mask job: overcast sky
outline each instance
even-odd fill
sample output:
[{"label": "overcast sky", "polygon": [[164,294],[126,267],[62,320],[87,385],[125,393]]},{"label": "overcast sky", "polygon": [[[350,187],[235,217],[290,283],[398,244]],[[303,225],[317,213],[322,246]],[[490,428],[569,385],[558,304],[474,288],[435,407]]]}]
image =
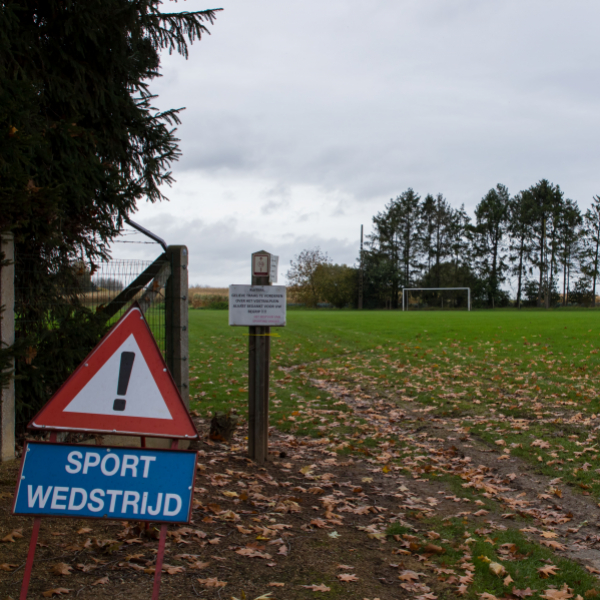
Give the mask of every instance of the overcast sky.
[{"label": "overcast sky", "polygon": [[[183,157],[172,167],[177,184],[165,191],[171,202],[154,205],[142,204],[133,218],[173,244],[186,244],[190,251],[190,284],[216,286],[250,282],[250,253],[263,249],[280,255],[280,281],[284,281],[290,260],[303,249],[319,246],[337,263],[353,264],[357,257],[361,223],[369,233],[373,216],[392,198],[411,187],[422,195],[441,192],[455,208],[464,203],[469,213],[491,187],[503,182],[513,194],[547,177],[584,208],[599,193],[600,49],[597,30],[600,19],[600,3],[594,1],[514,0],[301,0],[221,0],[219,5],[206,4],[207,0],[164,2],[164,12],[224,7],[208,36],[191,47],[189,59],[164,54],[161,79],[152,83],[159,108],[186,106],[178,132]],[[114,244],[114,257],[155,257],[158,251],[150,244]]]}]

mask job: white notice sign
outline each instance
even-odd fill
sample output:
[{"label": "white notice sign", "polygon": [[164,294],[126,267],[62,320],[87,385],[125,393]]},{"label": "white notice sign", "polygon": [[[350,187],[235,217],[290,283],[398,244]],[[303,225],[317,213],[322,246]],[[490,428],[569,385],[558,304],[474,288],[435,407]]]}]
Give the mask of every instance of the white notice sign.
[{"label": "white notice sign", "polygon": [[229,326],[286,326],[286,286],[268,286],[230,285],[229,290]]}]

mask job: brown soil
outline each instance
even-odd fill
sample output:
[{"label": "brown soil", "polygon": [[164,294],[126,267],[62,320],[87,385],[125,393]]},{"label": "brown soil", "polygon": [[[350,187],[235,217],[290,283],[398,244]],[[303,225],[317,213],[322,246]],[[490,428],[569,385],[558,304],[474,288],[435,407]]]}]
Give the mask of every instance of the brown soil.
[{"label": "brown soil", "polygon": [[[160,598],[256,598],[269,593],[275,599],[334,598],[389,600],[414,597],[416,592],[402,588],[398,575],[403,570],[430,571],[419,583],[442,599],[455,597],[456,584],[446,576],[436,576],[427,552],[422,549],[407,556],[395,553],[407,545],[404,540],[381,536],[392,521],[422,531],[424,516],[461,516],[471,522],[497,528],[519,526],[502,511],[529,516],[536,527],[555,530],[570,549],[562,554],[600,569],[600,552],[596,550],[598,509],[593,500],[564,489],[562,499],[541,500],[537,497],[551,485],[549,479],[531,472],[531,468],[515,457],[499,462],[497,451],[459,431],[458,422],[431,419],[420,405],[399,404],[372,395],[365,401],[364,393],[314,381],[343,400],[368,421],[373,428],[422,445],[423,453],[435,459],[436,470],[479,483],[485,496],[502,508],[486,515],[474,516],[479,507],[449,492],[446,482],[426,478],[421,463],[410,464],[411,476],[393,462],[393,451],[388,456],[342,457],[326,449],[326,440],[296,438],[271,429],[270,462],[261,469],[245,457],[243,431],[238,431],[231,446],[205,441],[199,442],[196,506],[189,528],[170,527]],[[147,533],[131,523],[44,518],[28,597],[40,597],[43,592],[59,588],[70,589],[68,597],[148,599],[151,595],[157,543],[155,526]],[[18,598],[33,520],[9,515],[18,469],[17,461],[0,466],[0,539],[19,529],[23,536],[0,544],[0,581],[0,598]],[[57,575],[52,569],[61,562],[73,567],[70,575]],[[302,586],[322,585],[332,589],[327,595]],[[358,580],[344,583],[337,578],[341,574],[354,574]],[[198,429],[206,435],[209,423],[198,419]],[[213,578],[228,584],[217,588],[208,586]]]}]

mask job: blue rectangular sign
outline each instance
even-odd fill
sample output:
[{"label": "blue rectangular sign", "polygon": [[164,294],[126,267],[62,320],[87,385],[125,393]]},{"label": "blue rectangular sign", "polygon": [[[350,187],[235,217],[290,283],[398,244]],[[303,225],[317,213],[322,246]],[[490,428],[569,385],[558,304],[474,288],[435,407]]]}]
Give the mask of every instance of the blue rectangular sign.
[{"label": "blue rectangular sign", "polygon": [[135,520],[140,521],[183,523],[190,520],[196,462],[196,453],[187,451],[105,447],[29,442],[25,446],[20,478],[15,496],[13,514]]}]

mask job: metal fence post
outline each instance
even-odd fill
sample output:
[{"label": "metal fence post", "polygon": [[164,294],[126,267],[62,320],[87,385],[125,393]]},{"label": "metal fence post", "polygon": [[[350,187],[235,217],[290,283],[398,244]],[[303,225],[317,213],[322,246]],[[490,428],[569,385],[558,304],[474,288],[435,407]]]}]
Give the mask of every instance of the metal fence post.
[{"label": "metal fence post", "polygon": [[[0,316],[0,345],[4,348],[14,345],[15,337],[14,291],[14,238],[12,233],[1,233],[0,238],[0,246],[6,260],[10,261],[9,265],[0,268],[0,306],[4,309]],[[0,388],[0,457],[2,461],[7,461],[15,458],[15,394],[14,381],[12,377],[6,388]],[[9,369],[14,371],[14,360]]]},{"label": "metal fence post", "polygon": [[171,274],[167,281],[165,297],[165,340],[166,362],[185,404],[189,409],[189,363],[188,340],[188,251],[186,246],[168,246],[166,253],[171,265]]}]

